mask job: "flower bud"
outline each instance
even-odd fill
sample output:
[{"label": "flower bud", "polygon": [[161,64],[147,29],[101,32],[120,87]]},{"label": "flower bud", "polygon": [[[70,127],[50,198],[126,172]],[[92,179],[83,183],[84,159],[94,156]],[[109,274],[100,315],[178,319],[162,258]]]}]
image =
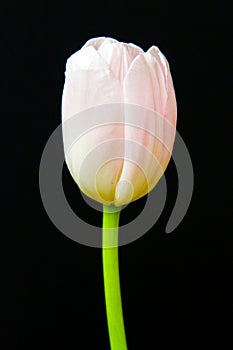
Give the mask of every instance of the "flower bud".
[{"label": "flower bud", "polygon": [[175,94],[169,67],[167,60],[157,47],[153,46],[146,52],[136,45],[123,43],[111,38],[100,37],[90,40],[78,51],[68,59],[66,67],[66,75],[62,101],[63,138],[65,145],[70,134],[76,134],[69,146],[65,148],[65,156],[67,165],[74,179],[82,191],[91,198],[105,205],[113,204],[119,206],[126,204],[143,196],[153,189],[164,172],[170,159],[175,136],[177,112]]}]

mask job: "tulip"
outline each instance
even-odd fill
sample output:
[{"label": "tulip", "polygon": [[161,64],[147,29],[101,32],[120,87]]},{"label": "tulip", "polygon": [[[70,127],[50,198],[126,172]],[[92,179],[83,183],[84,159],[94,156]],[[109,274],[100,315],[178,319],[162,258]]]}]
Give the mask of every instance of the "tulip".
[{"label": "tulip", "polygon": [[118,232],[120,209],[122,205],[127,204],[143,196],[154,188],[165,170],[170,159],[176,130],[176,100],[168,62],[157,47],[153,46],[146,52],[136,45],[122,43],[110,38],[101,37],[90,40],[78,51],[68,59],[66,67],[66,76],[62,102],[63,135],[66,163],[74,179],[80,188],[86,195],[103,204],[103,263],[104,285],[109,336],[111,350],[127,350],[127,344],[124,326],[120,287],[118,256]]},{"label": "tulip", "polygon": [[[100,127],[92,128],[74,142],[65,155],[68,167],[74,179],[82,191],[91,198],[105,205],[121,206],[136,200],[152,190],[159,180],[165,170],[170,159],[175,135],[177,110],[172,78],[167,60],[157,47],[153,45],[146,53],[137,45],[122,43],[111,38],[102,37],[89,40],[83,47],[69,58],[66,65],[66,75],[62,99],[62,115],[63,123],[75,117],[76,122],[83,126],[88,125],[88,112],[85,118],[81,118],[81,112],[90,110],[90,115],[100,106],[113,106],[112,111],[108,116],[109,124],[103,125],[100,117],[99,121]],[[123,106],[122,113],[118,113],[114,106]],[[133,114],[131,106],[137,106]],[[131,125],[133,120],[137,125]],[[112,142],[110,147],[107,141]],[[153,114],[154,118],[148,117]],[[93,155],[88,158],[89,153]],[[101,146],[101,150],[97,146]]]}]

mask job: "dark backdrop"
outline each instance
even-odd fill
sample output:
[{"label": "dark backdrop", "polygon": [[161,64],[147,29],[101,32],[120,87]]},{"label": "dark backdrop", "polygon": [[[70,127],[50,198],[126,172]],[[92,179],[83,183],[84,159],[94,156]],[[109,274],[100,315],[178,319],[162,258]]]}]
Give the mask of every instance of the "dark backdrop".
[{"label": "dark backdrop", "polygon": [[[64,81],[64,71],[67,58],[84,44],[90,38],[98,36],[110,36],[119,40],[137,44],[146,50],[153,44],[157,45],[169,60],[176,92],[178,107],[178,129],[188,147],[194,165],[195,185],[192,202],[183,221],[173,233],[166,235],[165,228],[176,198],[177,188],[177,178],[174,163],[170,163],[166,173],[168,192],[166,206],[159,220],[151,230],[140,239],[119,249],[122,294],[129,350],[138,349],[211,349],[214,345],[222,349],[232,349],[231,319],[232,315],[232,234],[230,226],[231,188],[231,178],[229,174],[231,164],[230,143],[231,130],[230,67],[230,1],[189,1],[185,3],[177,1],[130,2],[122,1],[113,2],[37,1],[11,2],[2,5],[2,63],[1,67],[2,89],[2,171],[1,202],[2,208],[1,317],[0,343],[2,349],[17,349],[21,346],[30,345],[31,349],[43,348],[84,349],[109,349],[103,290],[101,250],[80,245],[70,240],[57,230],[49,220],[41,202],[38,184],[38,170],[41,153],[49,136],[60,122],[61,97]],[[78,190],[65,167],[63,180],[66,195],[74,210],[79,210],[86,220],[91,220],[97,225],[101,225],[101,215],[85,207]],[[121,222],[126,222],[144,207],[142,199],[129,207],[122,215]]]}]

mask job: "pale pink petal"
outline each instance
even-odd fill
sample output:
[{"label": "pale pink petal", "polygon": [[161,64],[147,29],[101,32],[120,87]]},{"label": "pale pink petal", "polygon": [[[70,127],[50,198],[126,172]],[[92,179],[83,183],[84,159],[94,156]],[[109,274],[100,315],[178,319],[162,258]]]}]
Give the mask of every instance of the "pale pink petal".
[{"label": "pale pink petal", "polygon": [[[62,118],[64,122],[73,116],[80,118],[80,122],[87,132],[79,139],[74,143],[66,156],[66,160],[71,173],[77,183],[83,192],[102,203],[105,201],[112,201],[114,198],[116,185],[123,162],[123,142],[120,147],[113,144],[110,148],[109,143],[99,151],[98,146],[109,140],[119,139],[123,138],[124,129],[122,125],[117,125],[113,122],[123,122],[124,115],[111,111],[111,115],[107,116],[110,123],[113,123],[108,126],[95,127],[92,131],[85,127],[85,123],[88,123],[89,117],[84,118],[80,117],[80,112],[86,110],[93,114],[91,107],[107,104],[122,102],[122,89],[119,83],[115,78],[105,61],[93,47],[89,46],[77,52],[68,60],[67,65],[66,77],[62,101]],[[91,151],[91,161],[88,165],[88,169],[84,171],[86,163]],[[114,148],[119,160],[113,159],[110,157],[114,152]],[[96,125],[102,124],[101,116]],[[69,132],[68,128],[64,128],[65,132]],[[106,119],[106,114],[102,116]]]},{"label": "pale pink petal", "polygon": [[[118,204],[122,202],[125,203],[130,199],[130,201],[137,199],[144,195],[153,188],[163,174],[164,168],[163,160],[162,158],[165,150],[167,152],[163,144],[157,136],[159,133],[160,139],[163,132],[163,124],[164,118],[154,116],[154,121],[151,117],[152,111],[145,109],[138,108],[137,112],[129,107],[125,106],[125,127],[124,136],[125,140],[124,149],[124,162],[121,174],[116,190],[116,203]],[[122,186],[122,184],[129,183],[133,189],[133,193],[127,185],[128,192]]]},{"label": "pale pink petal", "polygon": [[176,128],[177,114],[177,105],[176,101],[175,92],[171,75],[169,70],[168,78],[167,79],[168,93],[168,97],[165,114],[165,118],[170,121],[174,128]]},{"label": "pale pink petal", "polygon": [[66,69],[66,76],[62,99],[62,111],[63,121],[81,111],[94,106],[109,103],[118,103],[123,101],[122,89],[118,81],[114,76],[106,63],[96,50],[91,46],[77,52],[68,59]]},{"label": "pale pink petal", "polygon": [[[125,107],[125,132],[124,136],[125,140],[125,151],[123,169],[116,190],[116,203],[126,203],[130,200],[130,196],[134,198],[138,197],[143,190],[147,187],[147,177],[151,167],[151,158],[148,153],[146,157],[145,149],[152,151],[154,147],[154,137],[144,130],[145,129],[150,130],[154,128],[153,122],[146,117],[147,109],[152,110],[155,108],[153,92],[154,88],[149,66],[144,55],[139,55],[133,62],[124,80],[123,86]],[[130,107],[127,107],[128,104],[134,104],[139,105],[139,108],[133,111]],[[137,127],[139,121],[143,121],[142,128]],[[136,126],[127,125],[135,121]],[[126,190],[125,186],[126,182],[130,184]],[[138,143],[137,151],[134,142]],[[132,196],[131,189],[133,187],[133,194]],[[140,108],[140,106],[145,107],[145,109]]]},{"label": "pale pink petal", "polygon": [[135,45],[123,44],[125,43],[111,42],[105,39],[102,43],[98,50],[99,53],[108,64],[112,72],[117,79],[122,82],[130,66],[133,61],[142,51],[140,48]]},{"label": "pale pink petal", "polygon": [[147,52],[154,56],[159,63],[163,71],[166,84],[168,98],[167,100],[166,107],[164,115],[172,124],[175,128],[176,126],[177,112],[177,108],[175,94],[174,88],[171,75],[170,70],[169,64],[166,58],[156,46],[152,46]]},{"label": "pale pink petal", "polygon": [[[163,173],[167,164],[170,153],[163,144],[164,134],[164,125],[165,119],[163,115],[165,113],[167,104],[167,91],[163,72],[157,60],[150,53],[146,53],[137,57],[133,62],[124,80],[124,100],[125,104],[136,104],[145,107],[132,115],[130,108],[126,107],[125,116],[125,157],[122,171],[116,191],[116,199],[118,204],[121,200],[125,203],[130,194],[125,189],[121,190],[121,183],[130,183],[134,190],[133,195],[133,200],[142,196],[152,189],[159,180]],[[141,146],[137,148],[137,153],[135,157],[135,147],[128,140],[136,142]],[[140,128],[127,125],[134,121],[138,126],[140,123]],[[154,119],[151,118],[152,111],[159,112],[154,114]],[[126,160],[130,160],[134,159],[134,162]]]},{"label": "pale pink petal", "polygon": [[117,40],[107,37],[96,37],[98,38],[93,38],[87,41],[83,47],[82,48],[82,49],[87,47],[90,46],[94,47],[97,51],[98,50],[102,43],[106,41],[113,42],[117,42]]},{"label": "pale pink petal", "polygon": [[155,85],[156,81],[151,77],[151,69],[148,63],[144,54],[141,54],[136,57],[127,73],[125,77],[123,86],[124,100],[125,103],[135,104],[150,109],[155,110],[155,91],[159,88]]},{"label": "pale pink petal", "polygon": [[151,70],[151,76],[154,82],[155,107],[155,111],[161,114],[162,115],[164,115],[166,106],[167,99],[167,95],[166,80],[164,76],[163,71],[159,63],[155,57],[148,52],[145,55],[146,59]]},{"label": "pale pink petal", "polygon": [[169,65],[166,59],[166,58],[156,46],[152,46],[147,52],[154,56],[159,63],[164,75],[164,78],[166,81],[168,73],[169,69]]},{"label": "pale pink petal", "polygon": [[[121,171],[123,164],[124,151],[123,132],[123,126],[116,127],[116,125],[103,126],[89,131],[84,135],[73,145],[66,158],[71,174],[83,192],[92,198],[102,203],[109,204],[114,201],[116,187]],[[119,139],[118,143],[115,142]]]}]

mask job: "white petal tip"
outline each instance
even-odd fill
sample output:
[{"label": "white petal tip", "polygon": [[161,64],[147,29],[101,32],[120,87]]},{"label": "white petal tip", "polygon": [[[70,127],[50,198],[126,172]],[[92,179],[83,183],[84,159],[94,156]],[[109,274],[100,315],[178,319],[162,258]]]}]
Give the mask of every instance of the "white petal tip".
[{"label": "white petal tip", "polygon": [[134,190],[132,185],[129,181],[125,180],[123,180],[119,182],[116,187],[115,199],[114,204],[117,206],[126,205],[124,204],[129,204],[133,199]]}]

